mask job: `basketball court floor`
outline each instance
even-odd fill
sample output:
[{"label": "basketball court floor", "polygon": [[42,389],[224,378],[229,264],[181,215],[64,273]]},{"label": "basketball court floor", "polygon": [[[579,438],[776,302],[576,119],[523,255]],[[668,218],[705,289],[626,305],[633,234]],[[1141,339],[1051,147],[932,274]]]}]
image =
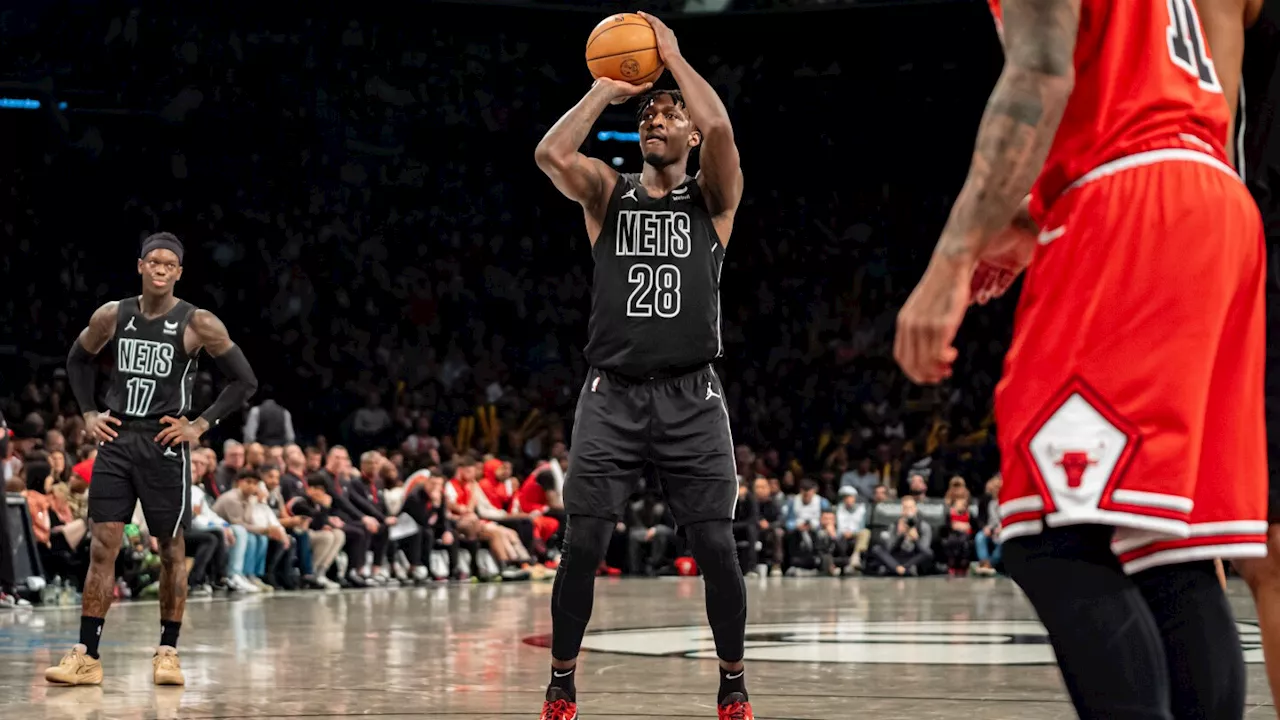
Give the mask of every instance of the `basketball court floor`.
[{"label": "basketball court floor", "polygon": [[[150,676],[150,649],[159,637],[158,609],[154,601],[118,605],[111,611],[102,646],[106,680],[102,688],[50,688],[41,675],[77,639],[77,608],[0,612],[0,719],[104,719],[374,718],[536,719],[547,674],[548,584],[521,583],[203,600],[189,602],[181,644],[188,685],[185,689],[154,688]],[[1063,694],[1043,630],[1017,588],[1005,579],[787,579],[749,580],[751,611],[747,656],[752,701],[760,720],[882,720],[972,717],[1026,720],[1075,718]],[[601,580],[578,680],[581,718],[715,718],[716,675],[712,640],[705,629],[700,579]],[[1235,580],[1230,591],[1249,661],[1249,718],[1273,718],[1248,589]]]}]

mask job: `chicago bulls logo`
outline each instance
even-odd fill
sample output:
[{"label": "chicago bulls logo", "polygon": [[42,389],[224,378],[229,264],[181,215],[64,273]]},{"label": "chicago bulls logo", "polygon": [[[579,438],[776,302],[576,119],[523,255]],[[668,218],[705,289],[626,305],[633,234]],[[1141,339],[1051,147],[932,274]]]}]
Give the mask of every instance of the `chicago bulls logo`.
[{"label": "chicago bulls logo", "polygon": [[1055,448],[1052,444],[1047,447],[1055,465],[1062,468],[1066,478],[1068,489],[1078,489],[1082,484],[1085,471],[1099,462],[1099,455],[1105,448],[1105,443],[1098,442],[1095,448],[1091,450],[1072,449],[1068,450]]}]

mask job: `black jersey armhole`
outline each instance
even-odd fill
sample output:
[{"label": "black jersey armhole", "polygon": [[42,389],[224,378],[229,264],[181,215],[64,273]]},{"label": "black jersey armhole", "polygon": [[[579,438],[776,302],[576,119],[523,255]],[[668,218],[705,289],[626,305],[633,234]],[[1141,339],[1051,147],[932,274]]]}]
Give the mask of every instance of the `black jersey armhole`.
[{"label": "black jersey armhole", "polygon": [[605,232],[607,223],[614,213],[618,206],[620,195],[629,178],[629,174],[617,173],[615,183],[609,194],[609,198],[601,222],[599,234],[594,238],[589,238],[592,257],[595,258],[600,238]]}]

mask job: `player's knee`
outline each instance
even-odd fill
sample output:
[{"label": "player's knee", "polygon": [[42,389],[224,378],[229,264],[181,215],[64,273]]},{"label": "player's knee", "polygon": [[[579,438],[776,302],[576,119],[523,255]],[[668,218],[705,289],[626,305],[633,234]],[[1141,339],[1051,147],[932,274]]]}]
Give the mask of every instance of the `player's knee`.
[{"label": "player's knee", "polygon": [[112,523],[104,522],[94,524],[91,534],[90,558],[93,565],[113,565],[120,550],[123,542],[123,523]]},{"label": "player's knee", "polygon": [[186,555],[185,540],[183,536],[178,536],[160,541],[160,553],[162,564],[168,566],[180,565],[185,563]]},{"label": "player's knee", "polygon": [[599,564],[603,560],[616,523],[609,520],[587,516],[574,516],[568,519],[564,537],[562,563],[571,564],[576,567],[580,564],[583,569],[594,573]]},{"label": "player's knee", "polygon": [[736,545],[733,535],[731,520],[709,520],[688,525],[685,529],[692,553],[700,565],[709,566],[727,557],[736,559]]}]

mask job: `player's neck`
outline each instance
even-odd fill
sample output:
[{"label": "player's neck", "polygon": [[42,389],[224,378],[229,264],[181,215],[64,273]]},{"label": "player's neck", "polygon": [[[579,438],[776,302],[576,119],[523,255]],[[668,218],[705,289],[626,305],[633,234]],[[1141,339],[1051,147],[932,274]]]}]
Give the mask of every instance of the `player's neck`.
[{"label": "player's neck", "polygon": [[686,162],[682,161],[659,168],[646,163],[643,168],[640,179],[646,190],[655,190],[660,194],[664,194],[677,187],[683,183],[686,177]]},{"label": "player's neck", "polygon": [[179,301],[173,293],[166,293],[162,295],[150,295],[144,292],[139,297],[139,310],[144,317],[153,318],[166,314],[174,308]]}]

